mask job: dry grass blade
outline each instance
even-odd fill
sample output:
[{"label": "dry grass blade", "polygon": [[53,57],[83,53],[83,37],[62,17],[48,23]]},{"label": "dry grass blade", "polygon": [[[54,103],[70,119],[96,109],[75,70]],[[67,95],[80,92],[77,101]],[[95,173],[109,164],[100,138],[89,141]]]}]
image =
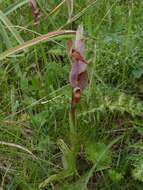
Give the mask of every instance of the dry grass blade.
[{"label": "dry grass blade", "polygon": [[4,184],[6,176],[11,166],[11,163],[6,170],[4,175],[3,175],[0,189],[1,190],[5,189],[4,188]]},{"label": "dry grass blade", "polygon": [[9,143],[4,141],[0,141],[0,145],[5,146],[7,146],[20,149],[26,152],[31,155],[33,159],[37,159],[37,158],[31,151],[24,147],[20,145],[13,143]]},{"label": "dry grass blade", "polygon": [[[65,2],[67,0],[62,0],[61,3],[60,3],[47,15],[50,16],[56,12]],[[46,16],[45,19],[47,18]]]},{"label": "dry grass blade", "polygon": [[13,54],[14,54],[22,50],[25,50],[27,48],[37,44],[41,42],[43,42],[49,40],[51,38],[63,35],[75,34],[75,31],[71,30],[61,30],[59,31],[50,32],[47,34],[45,34],[37,37],[24,43],[13,48],[11,48],[0,54],[0,60],[2,60]]}]

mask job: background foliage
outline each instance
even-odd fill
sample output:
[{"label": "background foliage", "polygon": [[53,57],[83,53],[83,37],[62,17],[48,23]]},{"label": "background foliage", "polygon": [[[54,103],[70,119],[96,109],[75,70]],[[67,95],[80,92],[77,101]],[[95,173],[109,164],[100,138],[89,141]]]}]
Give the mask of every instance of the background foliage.
[{"label": "background foliage", "polygon": [[[143,76],[143,43],[142,39],[143,35],[143,0],[99,0],[95,1],[87,0],[79,0],[73,1],[73,13],[71,1],[64,2],[57,10],[53,9],[62,2],[58,0],[49,1],[43,0],[38,0],[38,5],[41,12],[40,25],[35,27],[33,17],[27,0],[0,0],[0,58],[7,49],[12,48],[29,40],[43,34],[60,29],[76,29],[80,23],[83,23],[85,32],[86,52],[87,59],[91,59],[91,63],[88,69],[89,77],[89,84],[85,91],[77,110],[77,125],[73,132],[69,117],[69,111],[71,95],[71,90],[68,82],[70,67],[66,48],[67,36],[63,36],[43,43],[43,42],[28,48],[21,52],[0,60],[0,173],[0,189],[17,190],[55,189],[66,190],[96,190],[110,190],[114,189],[123,190],[139,190],[143,189],[143,144],[142,140],[143,130]],[[23,150],[23,147],[32,152],[36,157]],[[95,61],[95,42],[97,47]]]}]

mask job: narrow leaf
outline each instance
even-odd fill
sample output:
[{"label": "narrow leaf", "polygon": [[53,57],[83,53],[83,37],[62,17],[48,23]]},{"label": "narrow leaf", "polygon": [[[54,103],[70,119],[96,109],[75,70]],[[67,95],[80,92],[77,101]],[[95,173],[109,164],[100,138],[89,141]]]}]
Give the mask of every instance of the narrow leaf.
[{"label": "narrow leaf", "polygon": [[0,32],[3,39],[3,41],[6,46],[6,48],[11,48],[12,46],[11,42],[10,41],[9,37],[6,30],[5,29],[2,23],[1,22],[0,20]]},{"label": "narrow leaf", "polygon": [[73,11],[73,0],[66,0],[66,4],[67,3],[69,18],[68,16],[68,22],[70,22]]},{"label": "narrow leaf", "polygon": [[9,6],[5,9],[4,13],[6,16],[17,10],[17,9],[21,7],[29,2],[29,0],[19,0],[21,1],[17,1],[12,4],[9,5],[11,6]]}]

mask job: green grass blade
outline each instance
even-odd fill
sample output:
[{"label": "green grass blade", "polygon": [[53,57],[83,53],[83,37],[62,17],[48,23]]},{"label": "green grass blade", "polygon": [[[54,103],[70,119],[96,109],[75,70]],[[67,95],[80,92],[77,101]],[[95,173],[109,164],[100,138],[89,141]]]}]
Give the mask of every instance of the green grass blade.
[{"label": "green grass blade", "polygon": [[83,9],[83,10],[78,13],[67,22],[69,23],[67,23],[60,28],[62,28],[66,26],[66,25],[71,23],[75,21],[85,14],[91,7],[94,7],[98,0],[96,0],[94,1],[89,4],[88,5],[88,6]]},{"label": "green grass blade", "polygon": [[73,12],[73,0],[66,0],[66,4],[67,3],[69,18],[68,16],[68,21],[69,23]]},{"label": "green grass blade", "polygon": [[9,37],[4,27],[0,21],[0,33],[2,37],[5,44],[6,48],[11,48],[12,46],[11,42],[10,41]]},{"label": "green grass blade", "polygon": [[23,44],[24,42],[24,41],[18,32],[13,26],[13,25],[10,20],[9,20],[7,16],[5,16],[5,15],[0,9],[0,19],[9,30],[13,35],[19,44]]},{"label": "green grass blade", "polygon": [[5,9],[4,13],[6,16],[10,14],[17,9],[21,7],[29,2],[29,0],[19,0],[21,1],[17,1],[9,6],[9,7]]}]

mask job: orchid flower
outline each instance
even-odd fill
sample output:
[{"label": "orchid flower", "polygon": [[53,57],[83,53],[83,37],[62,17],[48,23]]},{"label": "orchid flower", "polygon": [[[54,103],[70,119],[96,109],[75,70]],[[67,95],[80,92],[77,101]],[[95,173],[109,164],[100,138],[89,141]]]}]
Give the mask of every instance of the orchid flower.
[{"label": "orchid flower", "polygon": [[68,51],[71,63],[70,81],[70,84],[72,88],[72,98],[71,107],[71,111],[75,111],[75,107],[78,102],[80,101],[81,95],[84,89],[87,84],[88,80],[87,70],[87,66],[89,63],[85,58],[84,56],[85,52],[84,40],[83,33],[83,27],[81,24],[76,31],[76,36],[74,42],[70,41],[68,41]]}]

